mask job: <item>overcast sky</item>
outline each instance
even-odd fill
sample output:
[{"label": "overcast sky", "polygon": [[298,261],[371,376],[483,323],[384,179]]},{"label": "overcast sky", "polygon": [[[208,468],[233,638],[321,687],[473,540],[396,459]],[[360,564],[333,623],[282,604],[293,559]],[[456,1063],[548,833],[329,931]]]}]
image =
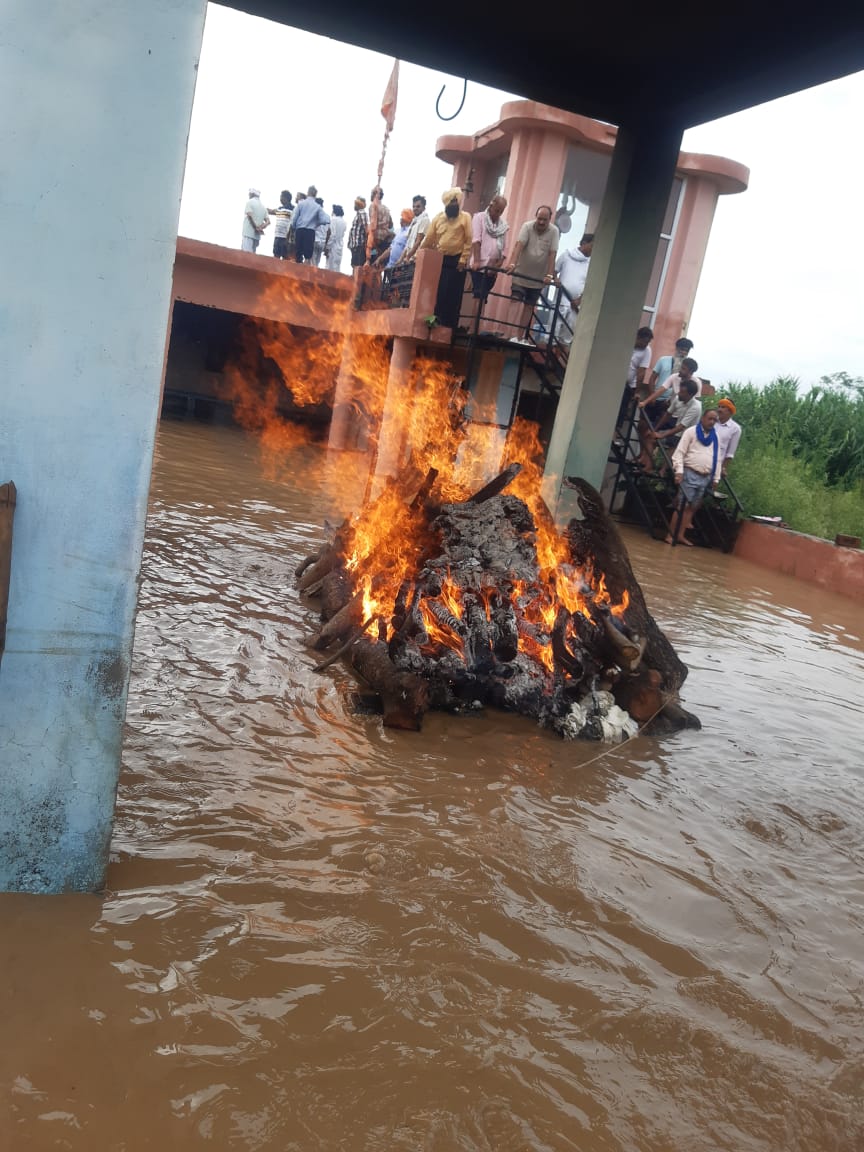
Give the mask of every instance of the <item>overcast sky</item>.
[{"label": "overcast sky", "polygon": [[[864,268],[864,153],[859,142],[864,116],[864,72],[686,131],[683,149],[731,157],[750,168],[750,187],[744,194],[720,197],[689,330],[703,373],[715,383],[737,380],[763,383],[778,375],[795,375],[807,386],[824,374],[842,371],[864,376],[861,275]],[[375,179],[384,126],[379,107],[392,65],[392,59],[210,4],[196,90],[180,219],[180,235],[238,248],[247,187],[258,186],[268,207],[276,205],[282,187],[296,191],[314,182],[327,207],[340,202],[350,218],[354,195],[367,195]],[[434,157],[435,140],[443,134],[471,134],[497,120],[502,103],[515,96],[469,82],[466,101],[457,118],[445,124],[436,116],[435,103],[443,83],[442,114],[455,113],[462,95],[462,80],[402,62],[395,128],[389,144],[383,179],[387,202],[394,214],[420,191],[436,211],[441,191],[449,186],[452,169]],[[261,250],[270,253],[273,239],[268,229]]]}]

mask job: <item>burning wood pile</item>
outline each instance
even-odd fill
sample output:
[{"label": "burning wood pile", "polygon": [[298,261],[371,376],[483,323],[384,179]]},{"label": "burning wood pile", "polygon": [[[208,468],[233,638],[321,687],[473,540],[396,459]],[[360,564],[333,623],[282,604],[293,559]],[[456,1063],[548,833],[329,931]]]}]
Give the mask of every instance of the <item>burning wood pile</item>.
[{"label": "burning wood pile", "polygon": [[492,482],[463,500],[443,500],[435,467],[422,478],[391,480],[380,496],[339,529],[334,539],[297,568],[298,588],[306,596],[320,596],[323,623],[311,646],[329,654],[318,670],[343,657],[379,699],[386,726],[418,731],[428,709],[458,711],[491,705],[533,718],[567,738],[622,740],[640,730],[654,733],[699,726],[699,720],[679,707],[676,695],[688,672],[648,611],[618,531],[605,512],[597,492],[583,480],[573,480],[583,516],[559,534],[542,500],[507,493],[523,469],[514,462]]}]

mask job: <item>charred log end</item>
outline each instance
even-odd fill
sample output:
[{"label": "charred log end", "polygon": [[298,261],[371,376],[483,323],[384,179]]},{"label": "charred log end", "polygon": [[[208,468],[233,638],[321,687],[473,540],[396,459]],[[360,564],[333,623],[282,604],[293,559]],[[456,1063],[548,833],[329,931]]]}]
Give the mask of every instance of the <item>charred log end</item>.
[{"label": "charred log end", "polygon": [[340,549],[332,545],[327,545],[321,552],[318,559],[305,569],[302,575],[299,579],[298,586],[299,591],[310,595],[314,594],[312,590],[319,585],[326,575],[340,564],[342,557]]},{"label": "charred log end", "polygon": [[318,561],[321,557],[321,550],[320,550],[306,557],[295,569],[295,578],[299,581],[308,568]]},{"label": "charred log end", "polygon": [[428,682],[409,673],[399,673],[394,670],[394,679],[382,690],[383,712],[383,722],[385,727],[418,732],[422,726],[423,715],[429,709],[430,697]]},{"label": "charred log end", "polygon": [[668,701],[657,716],[644,726],[645,734],[656,735],[668,734],[688,729],[701,730],[702,726],[698,717],[681,707],[677,701]]},{"label": "charred log end", "polygon": [[666,705],[667,698],[661,688],[662,676],[656,669],[643,669],[636,673],[622,676],[612,687],[611,691],[617,705],[629,713],[640,726],[655,718]]}]

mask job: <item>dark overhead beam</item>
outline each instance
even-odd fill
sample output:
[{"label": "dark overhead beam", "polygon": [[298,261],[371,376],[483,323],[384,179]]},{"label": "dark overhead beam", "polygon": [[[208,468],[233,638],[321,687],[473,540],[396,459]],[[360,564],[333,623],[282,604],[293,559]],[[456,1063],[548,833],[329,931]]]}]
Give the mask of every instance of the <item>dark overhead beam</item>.
[{"label": "dark overhead beam", "polygon": [[[763,3],[731,0],[708,13],[678,0],[659,0],[648,13],[630,3],[605,4],[575,11],[571,0],[548,0],[535,15],[527,14],[523,38],[514,41],[511,21],[490,22],[487,10],[475,4],[450,9],[427,4],[415,11],[389,0],[378,0],[371,12],[362,4],[331,0],[325,5],[301,7],[289,0],[230,0],[230,7],[401,59],[596,119],[629,126],[670,124],[686,128],[864,69],[864,2],[851,6],[844,0],[825,0],[805,19]],[[539,21],[536,38],[532,37],[531,19]]]}]

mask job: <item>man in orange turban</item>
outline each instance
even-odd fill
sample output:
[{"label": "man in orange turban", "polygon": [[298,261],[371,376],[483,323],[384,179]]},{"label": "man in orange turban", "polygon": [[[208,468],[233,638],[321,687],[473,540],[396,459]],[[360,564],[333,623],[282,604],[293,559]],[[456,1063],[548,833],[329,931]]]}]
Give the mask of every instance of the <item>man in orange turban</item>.
[{"label": "man in orange turban", "polygon": [[719,444],[719,453],[722,466],[722,476],[726,477],[729,463],[733,459],[739,443],[742,429],[738,423],[732,418],[736,412],[736,407],[731,399],[724,397],[717,402],[718,419],[715,428]]}]

